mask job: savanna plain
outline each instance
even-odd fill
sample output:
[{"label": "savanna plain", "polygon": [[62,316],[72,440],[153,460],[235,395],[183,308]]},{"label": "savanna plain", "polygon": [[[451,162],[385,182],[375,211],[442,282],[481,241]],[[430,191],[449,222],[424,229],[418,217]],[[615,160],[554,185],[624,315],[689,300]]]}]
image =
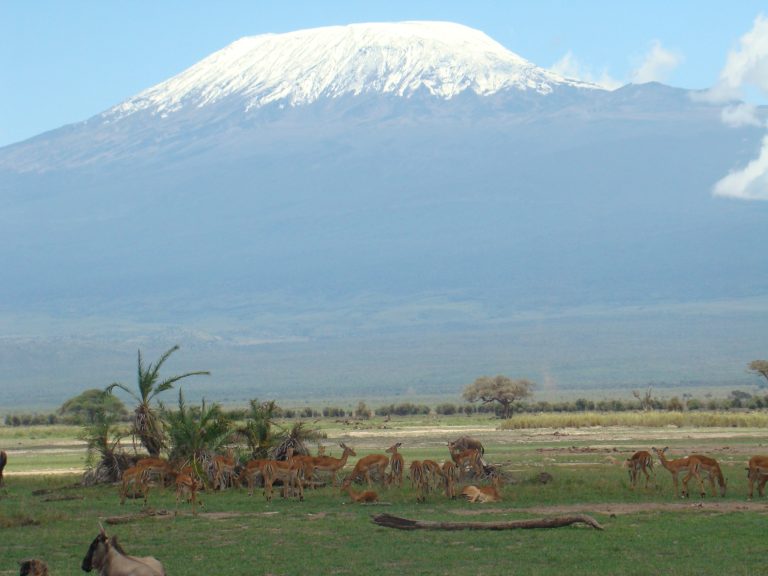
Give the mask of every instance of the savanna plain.
[{"label": "savanna plain", "polygon": [[[505,479],[500,502],[475,504],[434,491],[420,504],[406,477],[403,487],[375,487],[381,502],[373,504],[354,504],[348,495],[329,485],[306,491],[304,501],[276,497],[268,503],[258,489],[252,497],[246,489],[207,490],[199,494],[205,506],[194,515],[187,503],[176,504],[174,489],[157,487],[150,492],[147,510],[140,499],[129,499],[121,506],[116,485],[81,486],[86,454],[77,426],[0,427],[0,446],[8,455],[4,486],[0,490],[0,575],[18,574],[21,559],[45,559],[52,575],[76,575],[101,522],[109,535],[116,535],[129,554],[161,559],[168,574],[294,575],[375,574],[570,574],[764,574],[764,531],[768,526],[768,506],[761,496],[749,501],[746,465],[751,455],[768,453],[764,426],[555,426],[501,427],[502,420],[486,417],[431,417],[375,418],[363,422],[323,419],[310,423],[325,433],[321,443],[329,455],[341,457],[340,441],[356,449],[340,476],[350,472],[356,460],[400,442],[407,472],[411,460],[429,458],[442,462],[449,458],[447,442],[467,435],[484,443],[486,461],[502,469]],[[632,491],[624,462],[634,451],[667,447],[671,458],[699,452],[718,459],[727,479],[727,495],[699,497],[695,486],[689,499],[676,498],[671,476],[654,455],[654,475],[646,489],[642,479]],[[427,522],[498,522],[588,514],[603,526],[603,531],[580,523],[560,528],[519,530],[404,531],[376,525],[371,519],[380,512]],[[551,481],[542,484],[542,472],[551,474]]]}]

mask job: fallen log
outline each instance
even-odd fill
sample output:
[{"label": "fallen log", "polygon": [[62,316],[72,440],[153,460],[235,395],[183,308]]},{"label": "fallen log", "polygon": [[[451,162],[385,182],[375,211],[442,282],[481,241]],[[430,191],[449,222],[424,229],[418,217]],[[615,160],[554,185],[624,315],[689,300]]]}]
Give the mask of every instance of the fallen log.
[{"label": "fallen log", "polygon": [[404,530],[446,530],[450,531],[461,530],[500,530],[546,528],[557,528],[579,523],[586,524],[598,530],[604,529],[593,517],[583,514],[546,518],[500,522],[444,522],[411,520],[383,513],[373,517],[373,522],[381,526]]}]

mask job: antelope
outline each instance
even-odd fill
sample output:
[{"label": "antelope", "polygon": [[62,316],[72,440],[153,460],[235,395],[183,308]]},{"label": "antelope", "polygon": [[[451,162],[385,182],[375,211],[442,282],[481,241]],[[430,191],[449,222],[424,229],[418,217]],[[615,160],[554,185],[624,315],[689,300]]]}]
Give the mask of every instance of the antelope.
[{"label": "antelope", "polygon": [[101,524],[99,533],[92,542],[82,562],[81,567],[83,571],[88,572],[94,569],[99,571],[100,576],[165,576],[165,571],[161,563],[153,557],[136,557],[127,555],[118,542],[116,537],[109,538],[106,534]]},{"label": "antelope", "polygon": [[[263,459],[255,459],[247,462],[240,473],[241,483],[243,478],[246,479],[249,489],[249,496],[253,495],[255,480],[256,475],[261,475],[264,480],[265,474],[265,467],[269,460]],[[266,490],[264,494],[266,498]],[[266,482],[263,483],[266,487]]]},{"label": "antelope", "polygon": [[169,462],[163,458],[153,457],[141,458],[136,462],[135,467],[145,470],[145,483],[148,483],[151,477],[156,476],[159,481],[161,486],[165,486],[167,477],[171,477],[175,474],[173,468]]},{"label": "antelope", "polygon": [[421,461],[415,460],[411,462],[410,469],[410,479],[412,487],[414,487],[417,493],[417,502],[425,502],[429,487],[427,478],[427,474]]},{"label": "antelope", "polygon": [[147,505],[149,486],[146,480],[146,471],[144,467],[134,466],[123,471],[120,492],[120,504],[123,505],[128,493],[128,486],[133,485],[134,492],[137,486],[143,497],[145,508]]},{"label": "antelope", "polygon": [[699,474],[701,463],[697,457],[691,456],[673,460],[667,460],[665,454],[669,447],[666,447],[660,450],[656,448],[652,448],[653,452],[657,454],[663,467],[670,471],[672,475],[677,497],[680,497],[678,481],[678,477],[681,472],[688,472],[683,479],[683,488],[682,497],[688,497],[687,484],[691,477],[695,477],[698,481],[700,486],[700,494],[703,498],[705,494],[703,482]]},{"label": "antelope", "polygon": [[439,464],[433,460],[426,459],[422,461],[425,473],[425,476],[428,481],[428,489],[433,487],[437,488],[438,484],[442,478],[442,470]]},{"label": "antelope", "polygon": [[451,451],[460,452],[471,449],[477,450],[482,457],[484,454],[484,447],[481,442],[465,436],[463,436],[457,440],[449,443],[449,448]]},{"label": "antelope", "polygon": [[491,478],[492,484],[489,486],[485,486],[479,487],[474,485],[470,485],[463,488],[461,493],[469,502],[476,503],[496,502],[502,499],[500,494],[501,480],[499,476],[494,473]]},{"label": "antelope", "polygon": [[404,460],[402,455],[398,453],[398,449],[402,444],[400,441],[384,451],[392,454],[389,461],[390,468],[390,472],[387,483],[391,485],[391,484],[396,482],[398,487],[402,487],[404,464]]},{"label": "antelope", "polygon": [[653,469],[653,460],[651,454],[647,451],[636,451],[631,457],[626,460],[630,482],[630,487],[633,491],[636,486],[639,475],[642,472],[645,476],[645,488],[647,488],[650,477],[648,470],[649,468],[653,472],[655,481],[655,472]]},{"label": "antelope", "polygon": [[445,489],[446,497],[450,499],[456,499],[456,490],[455,485],[458,480],[458,469],[453,461],[448,460],[443,463],[442,468],[442,473]]},{"label": "antelope", "polygon": [[[187,503],[191,503],[193,515],[196,515],[197,492],[202,488],[202,484],[197,476],[194,472],[191,466],[185,466],[177,473],[175,481],[176,489],[176,514],[178,514],[178,509],[179,503],[182,498],[186,498]],[[204,506],[202,500],[199,500],[200,506]]]},{"label": "antelope", "polygon": [[375,503],[379,501],[377,492],[369,490],[361,492],[357,492],[352,489],[351,486],[347,486],[345,489],[354,502],[361,503]]},{"label": "antelope", "polygon": [[235,471],[236,463],[234,458],[229,454],[225,456],[220,455],[214,456],[212,464],[214,473],[213,488],[215,489],[222,490],[232,483],[232,479],[235,475]]},{"label": "antelope", "polygon": [[337,474],[347,463],[349,456],[356,456],[356,452],[351,448],[342,442],[339,444],[343,451],[341,458],[336,458],[323,455],[319,455],[312,458],[313,471],[317,471],[330,472],[332,479],[332,486],[337,487]]},{"label": "antelope", "polygon": [[23,560],[19,563],[20,569],[19,576],[49,576],[48,565],[44,562],[37,559]]},{"label": "antelope", "polygon": [[300,502],[304,500],[303,491],[303,485],[299,473],[301,464],[293,461],[293,447],[289,447],[286,453],[287,459],[283,461],[271,460],[266,463],[264,469],[265,491],[268,500],[271,500],[272,487],[273,483],[276,479],[280,479],[283,483],[283,488],[282,493],[283,497],[288,497],[290,492],[291,497],[298,494]]},{"label": "antelope", "polygon": [[389,457],[379,454],[366,455],[358,461],[350,474],[345,480],[341,487],[347,488],[352,482],[356,478],[363,474],[369,487],[371,487],[371,471],[376,471],[384,483],[386,477],[384,473],[389,462]]},{"label": "antelope", "polygon": [[748,473],[749,487],[749,492],[748,499],[751,500],[753,496],[754,483],[758,482],[758,494],[761,498],[764,494],[765,483],[768,482],[768,456],[757,455],[750,458],[747,469]]},{"label": "antelope", "polygon": [[704,455],[694,454],[690,456],[698,459],[700,463],[700,470],[707,473],[713,496],[717,494],[716,483],[719,488],[720,497],[725,497],[726,493],[727,482],[723,475],[722,471],[718,462],[714,459]]},{"label": "antelope", "polygon": [[479,450],[472,448],[461,451],[454,450],[453,443],[449,443],[449,451],[452,459],[458,469],[459,478],[461,481],[464,477],[468,468],[473,472],[476,477],[482,477],[483,471],[481,460],[481,454]]},{"label": "antelope", "polygon": [[5,467],[7,463],[7,452],[0,450],[0,487],[4,486],[4,481],[3,472]]}]

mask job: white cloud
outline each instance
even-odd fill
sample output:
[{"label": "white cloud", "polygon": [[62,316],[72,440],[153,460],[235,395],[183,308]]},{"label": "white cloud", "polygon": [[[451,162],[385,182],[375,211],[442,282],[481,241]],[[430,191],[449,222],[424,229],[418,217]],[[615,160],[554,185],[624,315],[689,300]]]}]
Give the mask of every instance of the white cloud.
[{"label": "white cloud", "polygon": [[716,196],[722,196],[748,200],[768,200],[768,134],[763,138],[761,150],[757,158],[748,163],[744,169],[737,171],[733,171],[716,183],[713,192]]},{"label": "white cloud", "polygon": [[575,57],[571,51],[568,51],[560,60],[550,67],[550,70],[565,77],[580,80],[598,85],[609,90],[613,90],[625,84],[613,78],[604,70],[597,76],[590,67],[586,66]]},{"label": "white cloud", "polygon": [[[716,85],[700,97],[715,103],[732,102],[743,97],[745,87],[752,86],[764,95],[768,97],[768,20],[762,15],[758,15],[754,22],[752,29],[740,38],[738,48],[730,52]],[[768,134],[763,139],[757,158],[749,162],[743,169],[733,171],[716,183],[713,189],[713,195],[749,200],[768,200]],[[737,103],[724,108],[721,116],[724,123],[730,126],[765,125],[758,117],[756,107],[749,104]]]},{"label": "white cloud", "polygon": [[683,60],[683,56],[681,54],[665,49],[657,39],[651,43],[651,47],[645,55],[641,64],[632,72],[631,79],[632,82],[638,84],[656,81],[659,82],[665,82],[673,71],[678,67]]},{"label": "white cloud", "polygon": [[723,123],[731,127],[739,127],[748,125],[759,126],[764,125],[757,115],[757,107],[751,104],[745,103],[739,103],[733,105],[724,107],[721,113],[721,118]]}]

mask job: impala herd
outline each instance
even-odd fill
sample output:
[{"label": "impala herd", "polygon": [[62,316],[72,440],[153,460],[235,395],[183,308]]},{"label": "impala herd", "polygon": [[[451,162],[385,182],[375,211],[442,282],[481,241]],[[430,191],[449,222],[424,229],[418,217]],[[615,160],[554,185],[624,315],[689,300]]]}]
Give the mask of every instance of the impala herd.
[{"label": "impala herd", "polygon": [[[213,457],[206,471],[200,463],[186,463],[176,466],[162,458],[142,458],[123,472],[119,488],[120,504],[128,497],[141,496],[146,507],[150,486],[172,483],[176,490],[176,512],[182,500],[192,504],[192,512],[196,515],[196,505],[204,506],[197,494],[207,486],[215,490],[247,486],[249,495],[253,495],[256,484],[263,486],[263,494],[267,501],[271,500],[274,483],[280,482],[283,497],[304,500],[304,486],[315,488],[317,473],[329,474],[331,486],[339,487],[339,475],[351,457],[357,456],[355,450],[341,442],[342,454],[338,459],[321,453],[316,456],[294,454],[293,448],[287,448],[285,460],[255,459],[239,464],[231,454]],[[442,491],[448,499],[455,499],[459,494],[474,504],[500,501],[502,478],[495,467],[485,464],[483,445],[467,437],[448,443],[449,457],[442,464],[430,459],[410,461],[408,476],[418,502],[424,502],[430,492]],[[371,489],[374,482],[380,482],[384,488],[402,486],[405,469],[404,457],[398,451],[402,444],[398,442],[385,450],[385,454],[371,454],[358,459],[352,470],[341,483],[340,489],[355,503],[378,503],[379,493]],[[104,576],[163,576],[165,572],[160,562],[151,557],[135,557],[127,555],[115,538],[109,538],[102,527],[92,543],[82,563],[83,571],[95,569]],[[700,497],[705,497],[705,480],[709,483],[713,495],[725,496],[727,483],[719,463],[713,458],[700,454],[693,454],[670,460],[665,449],[652,448],[662,467],[671,473],[677,497],[688,497],[688,483],[694,478],[698,484]],[[649,451],[641,450],[636,452],[623,463],[628,470],[630,487],[633,491],[643,475],[646,489],[652,477],[656,485],[653,455]],[[763,496],[768,477],[768,456],[752,456],[747,465],[748,499],[752,498],[756,483],[759,496]],[[48,572],[45,563],[38,560],[27,560],[20,563],[21,575],[46,576]],[[7,458],[6,452],[0,451],[0,487]],[[468,480],[487,481],[487,485],[467,484],[457,493],[457,486]],[[354,481],[365,482],[368,490],[358,491],[351,487]]]}]

